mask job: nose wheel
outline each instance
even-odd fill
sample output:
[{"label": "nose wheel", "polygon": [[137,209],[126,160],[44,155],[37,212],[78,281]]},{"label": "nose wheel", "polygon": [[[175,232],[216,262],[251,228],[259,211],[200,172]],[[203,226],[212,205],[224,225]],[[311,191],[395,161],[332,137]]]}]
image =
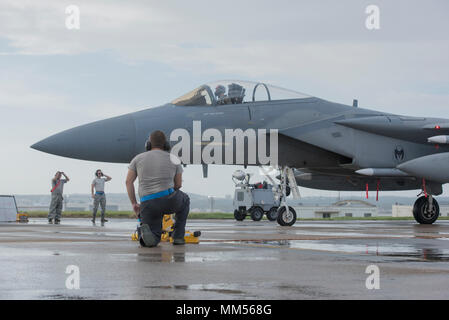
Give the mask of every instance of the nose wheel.
[{"label": "nose wheel", "polygon": [[280,207],[279,206],[277,221],[279,225],[284,226],[291,226],[295,223],[297,218],[295,210],[290,206],[288,206],[288,211],[286,210],[286,206],[284,205]]},{"label": "nose wheel", "polygon": [[414,205],[413,210],[413,215],[416,221],[421,224],[432,224],[438,219],[440,212],[439,206],[437,201],[430,195],[426,196],[428,197],[422,196],[417,199]]},{"label": "nose wheel", "polygon": [[[280,205],[277,211],[277,221],[280,226],[291,226],[296,223],[297,218],[296,211],[292,207],[287,205],[287,198],[289,194],[293,191],[294,197],[299,197],[299,193],[295,178],[292,170],[288,167],[282,167],[281,170],[281,181],[280,185],[281,191],[281,198]],[[287,181],[288,181],[290,185],[287,185]]]}]

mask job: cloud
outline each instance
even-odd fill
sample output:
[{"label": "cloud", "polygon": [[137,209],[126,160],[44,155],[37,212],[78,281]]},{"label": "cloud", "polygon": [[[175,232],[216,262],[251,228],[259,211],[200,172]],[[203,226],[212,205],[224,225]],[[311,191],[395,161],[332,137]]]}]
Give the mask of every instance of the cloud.
[{"label": "cloud", "polygon": [[[52,157],[26,149],[40,137],[86,122],[134,111],[155,95],[154,101],[168,101],[199,84],[222,76],[265,80],[337,102],[351,103],[353,98],[359,98],[360,105],[389,112],[411,115],[445,117],[449,106],[449,45],[447,39],[449,3],[445,0],[419,1],[376,1],[381,11],[381,29],[372,33],[365,28],[365,7],[373,1],[356,0],[293,1],[289,0],[267,1],[156,1],[40,0],[2,0],[0,4],[0,106],[4,119],[12,119],[1,128],[3,137],[14,134],[16,145],[12,150],[22,149],[23,159],[7,159],[7,167],[16,167],[21,163],[31,170],[37,158],[41,167],[54,167],[65,164],[81,175],[83,170],[76,168],[80,162]],[[68,30],[65,26],[65,8],[73,3],[80,7],[81,30]],[[232,169],[216,169],[220,174],[213,183],[217,195],[224,187],[222,181]],[[201,188],[205,194],[211,188],[202,183],[191,185],[192,190]],[[200,174],[201,168],[196,168],[186,175],[192,181]],[[40,182],[36,178],[26,191],[32,192]],[[11,184],[16,182],[15,176],[5,172]],[[226,193],[232,192],[232,185],[228,185]],[[18,183],[15,190],[22,190],[22,184]]]},{"label": "cloud", "polygon": [[[442,75],[436,70],[437,64],[447,70],[449,52],[445,32],[449,25],[435,9],[430,11],[423,5],[400,1],[396,6],[381,0],[382,28],[378,33],[368,31],[364,26],[366,4],[359,1],[345,1],[345,5],[338,5],[329,1],[313,4],[306,2],[280,2],[275,5],[268,1],[229,1],[224,8],[222,3],[206,1],[162,3],[158,1],[138,1],[133,3],[117,1],[77,1],[81,14],[81,30],[67,30],[64,23],[66,6],[73,3],[66,1],[20,1],[6,0],[0,6],[0,37],[6,38],[18,54],[39,55],[74,55],[108,50],[116,53],[122,63],[136,64],[152,61],[165,64],[174,69],[208,75],[219,73],[238,74],[252,78],[283,75],[297,77],[314,77],[318,74],[329,81],[374,82],[378,74],[388,75],[389,80],[399,82],[414,76],[427,78],[436,77],[438,81],[447,80],[447,73]],[[443,2],[433,1],[433,5],[448,6]]]},{"label": "cloud", "polygon": [[[0,5],[0,38],[8,39],[9,49],[14,48],[15,55],[74,56],[112,52],[118,63],[137,66],[152,62],[169,66],[175,73],[194,74],[206,80],[212,79],[217,75],[236,75],[250,79],[288,79],[294,89],[338,101],[350,102],[355,94],[370,105],[379,102],[388,107],[390,103],[404,102],[406,97],[413,102],[428,98],[445,106],[446,95],[433,92],[427,92],[425,88],[449,82],[449,46],[446,33],[449,23],[442,12],[449,6],[446,2],[434,0],[426,4],[407,1],[378,1],[381,11],[381,31],[370,32],[364,27],[366,1],[344,1],[344,5],[329,1],[317,3],[282,1],[275,4],[269,1],[228,1],[225,8],[222,3],[206,1],[184,2],[138,1],[134,2],[81,0],[76,2],[81,11],[81,29],[76,31],[65,29],[65,9],[72,1],[58,1],[4,0]],[[14,104],[26,104],[26,99],[39,100],[46,104],[61,102],[67,97],[59,93],[50,96],[43,92],[28,91],[30,97],[20,97],[19,92],[5,88],[6,98]],[[2,58],[12,54],[9,50]],[[388,92],[394,88],[396,94]],[[11,101],[18,95],[17,101]],[[122,109],[118,103],[116,109]]]},{"label": "cloud", "polygon": [[24,86],[18,84],[4,83],[0,83],[0,95],[2,98],[0,102],[0,108],[13,108],[25,110],[29,110],[31,108],[44,112],[53,111],[61,108],[61,106],[67,106],[68,104],[69,98],[53,93],[43,92],[37,91],[33,88]]}]

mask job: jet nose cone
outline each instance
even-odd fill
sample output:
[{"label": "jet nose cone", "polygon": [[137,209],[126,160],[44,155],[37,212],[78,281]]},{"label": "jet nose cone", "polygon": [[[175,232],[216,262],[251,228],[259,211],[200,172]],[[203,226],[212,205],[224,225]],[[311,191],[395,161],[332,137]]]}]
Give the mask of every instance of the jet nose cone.
[{"label": "jet nose cone", "polygon": [[129,115],[125,115],[88,124],[73,128],[51,136],[32,145],[31,148],[48,153],[71,158],[94,161],[127,163],[135,156],[135,137],[136,133],[134,119]]},{"label": "jet nose cone", "polygon": [[30,146],[30,148],[40,151],[44,152],[48,152],[48,148],[46,140],[48,139],[44,139]]}]

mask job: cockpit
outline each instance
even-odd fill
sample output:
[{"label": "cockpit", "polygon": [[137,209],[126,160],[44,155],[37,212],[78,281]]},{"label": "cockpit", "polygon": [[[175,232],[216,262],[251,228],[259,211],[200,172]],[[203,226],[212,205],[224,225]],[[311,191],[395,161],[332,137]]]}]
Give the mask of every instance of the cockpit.
[{"label": "cockpit", "polygon": [[173,104],[179,106],[213,106],[239,104],[254,102],[311,98],[311,96],[294,91],[270,85],[260,82],[240,81],[224,80],[203,85],[171,102]]}]

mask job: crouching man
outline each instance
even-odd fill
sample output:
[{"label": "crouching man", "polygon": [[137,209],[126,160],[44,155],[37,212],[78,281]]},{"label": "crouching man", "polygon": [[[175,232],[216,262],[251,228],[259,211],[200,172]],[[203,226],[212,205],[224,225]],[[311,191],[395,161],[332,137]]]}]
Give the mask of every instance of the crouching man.
[{"label": "crouching man", "polygon": [[[182,185],[182,174],[183,170],[181,165],[176,157],[171,156],[169,152],[170,148],[163,131],[154,131],[147,142],[146,147],[147,151],[136,156],[130,163],[126,181],[127,192],[135,213],[140,216],[141,222],[141,236],[139,240],[142,246],[153,247],[157,245],[160,241],[162,232],[162,221],[164,214],[170,214],[175,213],[175,220],[173,236],[173,245],[184,245],[185,226],[190,207],[190,200],[188,195],[179,190]],[[138,191],[140,198],[140,205],[136,200],[134,185],[137,176],[139,188]]]}]

